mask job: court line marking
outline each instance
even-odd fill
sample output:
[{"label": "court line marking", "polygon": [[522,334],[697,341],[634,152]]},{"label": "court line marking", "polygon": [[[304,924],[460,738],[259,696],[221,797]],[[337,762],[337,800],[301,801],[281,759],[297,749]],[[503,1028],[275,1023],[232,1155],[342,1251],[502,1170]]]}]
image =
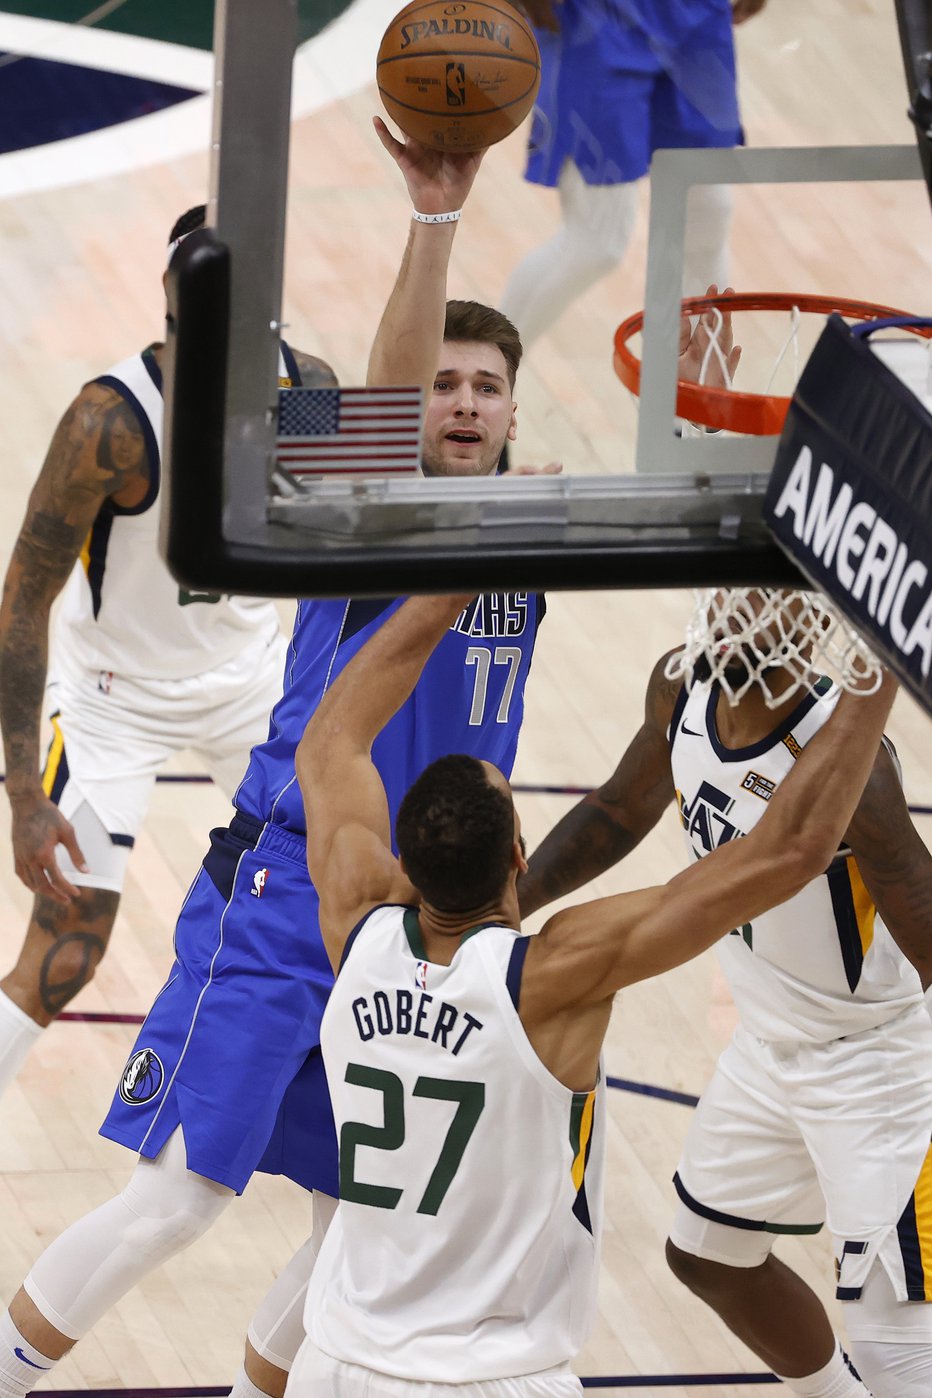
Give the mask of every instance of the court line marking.
[{"label": "court line marking", "polygon": [[213,81],[213,57],[211,53],[184,45],[62,21],[0,13],[0,50],[22,56],[70,64],[181,87],[206,90]]},{"label": "court line marking", "polygon": [[[111,177],[151,165],[166,163],[188,154],[208,151],[211,138],[211,97],[209,92],[137,119],[30,149],[0,155],[0,198],[8,198]],[[384,28],[397,10],[397,0],[357,0],[331,24],[297,50],[293,73],[292,120],[302,119],[362,89],[374,80],[377,49]],[[121,40],[108,48],[111,63],[130,61],[131,45],[160,45],[180,58],[190,53],[192,71],[201,72],[206,60],[208,79],[188,84],[195,87],[212,87],[213,58],[210,54],[161,41],[136,39],[75,25],[65,27],[81,35],[68,39],[75,49],[89,37]],[[12,16],[1,16],[0,45],[16,43]],[[22,24],[59,26],[59,22],[25,20]],[[135,74],[160,79],[161,70]],[[67,48],[56,50],[55,58],[64,62]],[[176,66],[171,82],[181,81],[181,70]],[[140,46],[133,61],[137,62],[143,51]],[[102,66],[99,60],[89,66]]]}]

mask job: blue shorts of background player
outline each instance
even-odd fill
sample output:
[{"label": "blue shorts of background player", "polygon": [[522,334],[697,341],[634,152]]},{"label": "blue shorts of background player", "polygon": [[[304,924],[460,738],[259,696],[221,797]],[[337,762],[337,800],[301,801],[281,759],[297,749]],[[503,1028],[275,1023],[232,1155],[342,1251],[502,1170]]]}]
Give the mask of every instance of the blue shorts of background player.
[{"label": "blue shorts of background player", "polygon": [[[558,189],[562,222],[552,237],[531,250],[513,270],[501,299],[500,307],[519,329],[525,349],[554,324],[573,301],[618,267],[629,246],[639,209],[639,181],[647,174],[654,151],[663,148],[729,148],[744,142],[738,106],[732,25],[763,9],[764,0],[688,0],[522,0],[535,26],[542,57],[541,87],[533,115],[526,174],[527,181]],[[723,289],[728,281],[728,239],[733,201],[726,186],[698,185],[692,190],[683,261],[683,295],[703,294],[712,283]]]},{"label": "blue shorts of background player", "polygon": [[560,32],[537,30],[541,53],[542,81],[534,113],[526,175],[529,181],[555,187],[565,162],[571,160],[589,185],[637,181],[647,173],[653,151],[663,148],[732,147],[743,142],[738,106],[731,6],[727,0],[693,0],[688,4],[657,0],[564,0],[558,8]]}]

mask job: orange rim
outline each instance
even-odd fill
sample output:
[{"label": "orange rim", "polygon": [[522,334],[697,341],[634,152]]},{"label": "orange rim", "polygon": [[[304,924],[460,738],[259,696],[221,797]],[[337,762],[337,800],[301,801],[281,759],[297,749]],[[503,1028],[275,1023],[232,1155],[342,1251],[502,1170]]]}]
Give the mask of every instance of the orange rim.
[{"label": "orange rim", "polygon": [[[740,391],[702,385],[681,378],[677,383],[676,412],[679,417],[709,428],[753,436],[778,435],[782,430],[791,401],[789,397]],[[819,295],[775,293],[749,293],[724,296],[687,298],[682,301],[683,314],[699,314],[714,307],[726,312],[763,311],[787,311],[796,308],[801,312],[828,315],[835,311],[847,319],[866,320],[895,316],[906,316],[910,313],[873,303]],[[642,310],[628,318],[617,328],[614,340],[614,369],[620,380],[636,396],[640,393],[641,362],[627,342],[643,328],[644,314]],[[902,327],[924,338],[932,338],[932,327]]]}]

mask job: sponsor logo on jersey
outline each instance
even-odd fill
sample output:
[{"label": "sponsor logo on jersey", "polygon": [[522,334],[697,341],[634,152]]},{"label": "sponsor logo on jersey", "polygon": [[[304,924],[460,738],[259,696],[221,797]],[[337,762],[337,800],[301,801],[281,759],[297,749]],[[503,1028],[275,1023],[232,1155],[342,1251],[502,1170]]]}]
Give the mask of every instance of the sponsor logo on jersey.
[{"label": "sponsor logo on jersey", "polygon": [[803,544],[824,573],[833,573],[839,587],[876,626],[880,635],[906,660],[918,649],[921,674],[927,679],[932,669],[932,580],[926,563],[913,556],[895,528],[866,500],[855,500],[851,482],[843,481],[836,487],[836,471],[823,461],[814,475],[812,449],[803,445],[774,508],[774,518],[792,517],[792,534]]},{"label": "sponsor logo on jersey", "polygon": [[418,961],[416,965],[415,978],[415,983],[418,988],[423,990],[426,989],[427,983],[428,963],[425,961]]},{"label": "sponsor logo on jersey", "polygon": [[791,732],[782,739],[783,743],[794,759],[798,759],[802,751],[802,747],[799,742],[795,738]]},{"label": "sponsor logo on jersey", "polygon": [[750,770],[741,782],[742,789],[750,792],[765,801],[769,801],[776,788],[776,784],[771,780]]},{"label": "sponsor logo on jersey", "polygon": [[734,805],[734,799],[703,780],[691,804],[687,803],[682,793],[677,793],[681,822],[698,854],[708,853],[743,833],[727,817]]},{"label": "sponsor logo on jersey", "polygon": [[253,896],[261,897],[267,882],[269,874],[268,868],[263,868],[256,871],[253,878],[253,886],[250,891]]},{"label": "sponsor logo on jersey", "polygon": [[164,1068],[157,1054],[149,1048],[143,1048],[133,1054],[125,1067],[119,1086],[119,1095],[127,1105],[141,1105],[150,1101],[159,1093],[164,1080]]},{"label": "sponsor logo on jersey", "polygon": [[451,629],[471,637],[514,637],[522,635],[527,627],[529,614],[528,593],[489,594],[477,597],[464,611]]}]

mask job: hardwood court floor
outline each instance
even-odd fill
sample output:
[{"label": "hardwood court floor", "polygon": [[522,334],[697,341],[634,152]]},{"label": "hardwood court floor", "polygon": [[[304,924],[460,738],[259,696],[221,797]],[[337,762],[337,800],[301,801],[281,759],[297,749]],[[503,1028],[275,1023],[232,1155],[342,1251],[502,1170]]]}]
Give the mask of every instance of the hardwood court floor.
[{"label": "hardwood court floor", "polygon": [[[189,155],[120,175],[0,200],[0,335],[5,353],[0,400],[7,452],[0,480],[0,549],[5,559],[55,420],[81,382],[159,335],[164,244],[176,214],[205,196],[206,159]],[[53,1389],[194,1387],[231,1381],[248,1318],[277,1269],[308,1232],[308,1209],[301,1192],[277,1179],[257,1178],[211,1234],[128,1296],[53,1374]],[[292,342],[331,359],[344,382],[357,381],[406,236],[407,206],[400,180],[369,129],[376,100],[371,86],[296,123],[293,146],[286,296]],[[674,1202],[670,1180],[690,1111],[677,1101],[620,1090],[611,1092],[606,1243],[598,1324],[578,1363],[581,1374],[607,1376],[760,1374],[761,1365],[666,1274],[662,1248]],[[0,1108],[0,1291],[8,1297],[42,1247],[72,1220],[120,1189],[132,1165],[127,1153],[95,1135],[135,1031],[130,1025],[70,1022],[49,1030]],[[682,593],[554,594],[535,662],[515,781],[538,787],[591,786],[606,777],[639,721],[643,690],[653,659],[678,640],[687,601]],[[901,142],[911,140],[893,20],[887,0],[823,0],[816,16],[807,0],[776,0],[738,35],[748,142],[761,145]],[[929,271],[929,204],[916,187],[751,189],[736,202],[732,279],[739,288],[824,290],[922,309]],[[567,471],[631,469],[636,414],[610,369],[612,331],[642,300],[646,223],[643,213],[625,265],[577,303],[529,356],[519,382],[520,461],[563,460]],[[118,1016],[146,1010],[169,965],[171,924],[204,849],[205,832],[228,812],[211,787],[161,785],[133,857],[111,953],[74,1010]],[[713,957],[706,956],[659,981],[620,995],[607,1046],[608,1074],[635,1083],[697,1096],[734,1022],[734,1011]],[[557,224],[555,196],[521,181],[522,145],[517,137],[489,153],[458,235],[450,292],[495,301],[514,262]],[[900,698],[890,729],[903,757],[909,800],[932,806],[932,774],[927,721],[909,699]],[[641,850],[596,893],[663,880],[682,865],[680,837],[670,813]],[[30,903],[5,855],[0,860],[0,962],[14,957]],[[779,1248],[834,1309],[828,1245],[818,1240]],[[536,843],[574,799],[557,793],[520,796],[529,842]],[[745,1389],[724,1381],[662,1388],[670,1398],[727,1398]],[[0,801],[0,848],[8,847],[8,809]]]}]

